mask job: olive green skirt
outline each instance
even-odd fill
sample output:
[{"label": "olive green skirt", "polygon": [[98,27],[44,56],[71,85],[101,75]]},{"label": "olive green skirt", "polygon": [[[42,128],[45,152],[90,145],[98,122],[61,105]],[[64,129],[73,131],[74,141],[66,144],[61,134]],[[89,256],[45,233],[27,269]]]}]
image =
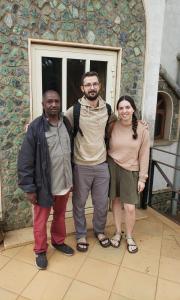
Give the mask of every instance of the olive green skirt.
[{"label": "olive green skirt", "polygon": [[129,171],[121,167],[117,164],[114,161],[111,157],[108,157],[108,162],[110,174],[110,182],[109,193],[109,197],[112,202],[116,197],[120,197],[121,202],[131,204],[138,204],[140,200],[138,192],[138,173],[140,172],[134,171]]}]

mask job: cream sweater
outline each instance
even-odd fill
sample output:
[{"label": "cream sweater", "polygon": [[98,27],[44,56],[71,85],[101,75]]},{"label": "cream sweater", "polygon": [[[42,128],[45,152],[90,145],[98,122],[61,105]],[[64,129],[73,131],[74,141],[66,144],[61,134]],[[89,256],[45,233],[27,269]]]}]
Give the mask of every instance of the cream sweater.
[{"label": "cream sweater", "polygon": [[135,141],[132,136],[133,135],[132,126],[130,125],[122,125],[119,119],[115,124],[112,131],[110,140],[109,149],[108,153],[110,157],[112,157],[115,162],[123,168],[127,170],[134,171],[139,171],[139,181],[145,182],[148,176],[149,152],[150,146],[149,131],[145,127],[145,126],[140,123],[138,123],[137,131],[138,137]]},{"label": "cream sweater", "polygon": [[[88,102],[85,96],[78,100],[81,104],[79,126],[83,132],[83,136],[78,132],[74,140],[74,163],[81,165],[96,165],[102,163],[106,161],[106,147],[104,139],[106,123],[107,123],[108,115],[106,106],[106,102],[99,96],[98,98],[99,102],[97,107],[91,107]],[[70,107],[66,112],[66,116],[69,120],[73,127],[73,107]]]}]

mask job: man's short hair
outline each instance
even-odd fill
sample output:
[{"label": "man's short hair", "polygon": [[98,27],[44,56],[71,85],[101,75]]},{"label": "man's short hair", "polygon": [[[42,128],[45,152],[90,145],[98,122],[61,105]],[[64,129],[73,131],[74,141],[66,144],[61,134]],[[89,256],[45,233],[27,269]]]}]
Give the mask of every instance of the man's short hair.
[{"label": "man's short hair", "polygon": [[90,77],[95,76],[99,79],[97,80],[100,81],[99,78],[99,76],[97,72],[93,71],[89,71],[89,72],[84,73],[81,78],[81,85],[85,84],[84,83],[84,79],[87,77]]},{"label": "man's short hair", "polygon": [[44,101],[44,97],[45,98],[47,93],[50,91],[56,92],[58,94],[59,98],[61,98],[58,90],[51,88],[49,89],[48,89],[43,92],[42,98]]}]

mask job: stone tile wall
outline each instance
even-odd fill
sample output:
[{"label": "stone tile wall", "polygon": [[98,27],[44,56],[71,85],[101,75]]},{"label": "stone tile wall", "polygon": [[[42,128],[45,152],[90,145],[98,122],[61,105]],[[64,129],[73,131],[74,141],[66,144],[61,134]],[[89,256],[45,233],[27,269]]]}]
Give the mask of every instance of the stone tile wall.
[{"label": "stone tile wall", "polygon": [[141,0],[54,0],[51,1],[41,0],[32,1],[28,0],[10,1],[5,0],[0,2],[0,140],[2,159],[1,170],[3,211],[6,230],[25,227],[31,225],[32,219],[31,208],[25,199],[24,195],[17,185],[16,161],[19,148],[21,144],[24,133],[24,126],[29,119],[30,108],[29,94],[28,38],[31,38],[81,43],[86,43],[109,46],[120,46],[123,50],[122,61],[121,94],[131,94],[135,99],[138,107],[140,108],[143,88],[144,68],[145,36],[145,18],[143,5]]}]

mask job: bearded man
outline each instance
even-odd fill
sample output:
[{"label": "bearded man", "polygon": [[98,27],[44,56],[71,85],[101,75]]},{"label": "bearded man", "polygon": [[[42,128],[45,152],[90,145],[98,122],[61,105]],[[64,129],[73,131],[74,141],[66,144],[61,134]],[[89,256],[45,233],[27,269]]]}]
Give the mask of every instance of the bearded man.
[{"label": "bearded man", "polygon": [[[89,192],[91,192],[93,207],[94,207],[93,220],[93,227],[94,233],[102,247],[106,247],[110,246],[110,242],[109,238],[105,236],[104,231],[106,223],[108,207],[108,195],[109,181],[110,177],[106,157],[107,155],[105,141],[105,130],[108,119],[108,114],[106,102],[101,98],[99,94],[101,86],[98,74],[93,71],[83,74],[81,82],[81,90],[83,93],[83,97],[78,100],[80,104],[79,129],[74,139],[74,161],[73,176],[74,180],[73,185],[73,196],[72,200],[73,204],[73,214],[76,232],[77,243],[76,247],[78,251],[84,252],[88,250],[86,221],[85,214],[85,207]],[[75,128],[73,111],[74,107],[72,106],[67,110],[66,115],[73,127]],[[112,118],[114,115],[112,112]]]}]

